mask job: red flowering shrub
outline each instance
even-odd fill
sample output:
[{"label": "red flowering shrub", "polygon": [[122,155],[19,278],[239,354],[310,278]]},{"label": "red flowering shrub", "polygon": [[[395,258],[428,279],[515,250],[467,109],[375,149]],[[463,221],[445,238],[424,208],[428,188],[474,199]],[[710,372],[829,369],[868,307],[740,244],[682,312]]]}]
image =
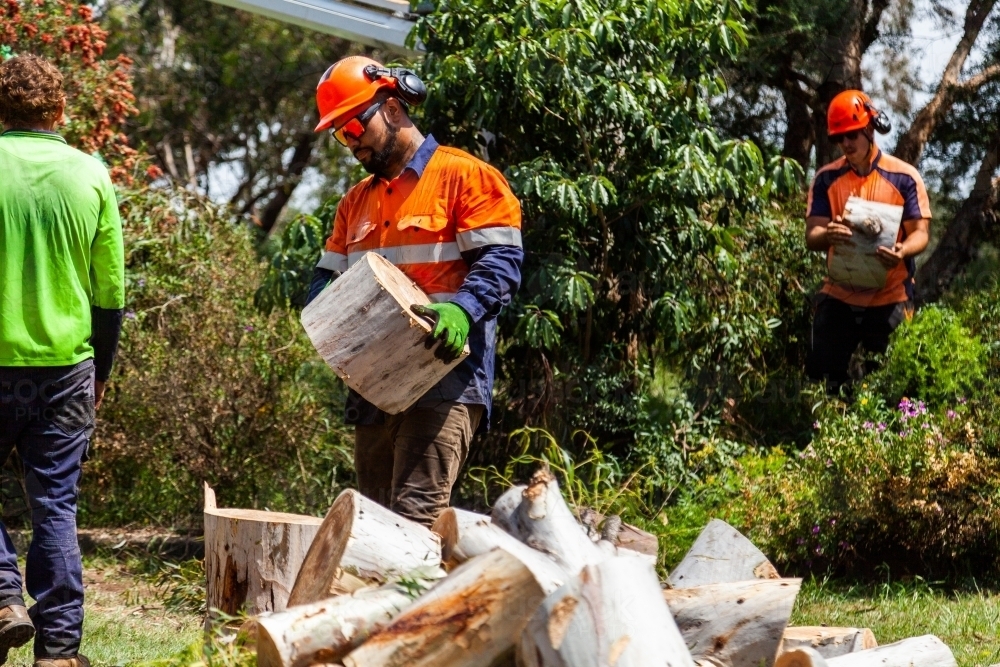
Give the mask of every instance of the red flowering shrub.
[{"label": "red flowering shrub", "polygon": [[120,128],[127,117],[137,113],[130,74],[131,60],[124,56],[110,60],[102,58],[108,34],[94,21],[91,7],[60,0],[0,0],[0,59],[23,53],[32,53],[49,59],[62,71],[67,98],[66,124],[59,129],[70,144],[88,153],[99,153],[108,164],[115,182],[131,183],[140,156],[128,143]]}]

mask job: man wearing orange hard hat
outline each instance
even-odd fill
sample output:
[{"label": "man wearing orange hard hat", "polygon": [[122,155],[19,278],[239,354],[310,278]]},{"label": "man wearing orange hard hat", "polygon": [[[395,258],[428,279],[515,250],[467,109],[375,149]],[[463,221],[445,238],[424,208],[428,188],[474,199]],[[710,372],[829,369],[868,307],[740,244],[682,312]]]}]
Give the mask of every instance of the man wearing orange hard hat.
[{"label": "man wearing orange hard hat", "polygon": [[499,170],[461,150],[439,145],[432,136],[423,136],[409,118],[409,110],[427,97],[423,82],[409,69],[387,68],[369,58],[354,56],[337,61],[321,78],[316,95],[321,120],[315,131],[327,130],[354,155],[370,175],[350,189],[338,205],[332,232],[314,272],[308,301],[371,250],[388,259],[430,296],[432,303],[426,307],[414,306],[414,312],[434,322],[431,338],[442,340],[438,352],[457,359],[468,341],[470,354],[403,414],[387,415],[352,391],[347,400],[346,422],[355,424],[355,464],[360,492],[406,517],[428,525],[449,505],[451,490],[466,459],[474,433],[488,429],[492,394],[497,316],[520,287],[522,255],[520,205]]},{"label": "man wearing orange hard hat", "polygon": [[912,313],[914,258],[927,247],[931,214],[925,186],[915,167],[882,152],[875,142],[874,132],[886,133],[891,129],[888,120],[874,107],[869,97],[859,90],[844,90],[833,99],[828,108],[828,135],[842,150],[843,156],[818,170],[810,187],[807,208],[806,245],[811,250],[827,253],[829,274],[815,302],[811,348],[806,371],[813,379],[824,380],[834,389],[848,381],[850,359],[860,343],[869,354],[885,352],[891,332]]}]

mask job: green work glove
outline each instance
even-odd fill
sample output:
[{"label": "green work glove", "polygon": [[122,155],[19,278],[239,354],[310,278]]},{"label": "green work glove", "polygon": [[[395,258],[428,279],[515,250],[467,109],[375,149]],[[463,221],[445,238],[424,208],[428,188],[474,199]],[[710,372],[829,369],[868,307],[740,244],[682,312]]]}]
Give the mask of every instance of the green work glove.
[{"label": "green work glove", "polygon": [[415,314],[425,318],[433,323],[433,329],[428,339],[428,345],[433,345],[435,340],[442,340],[437,356],[448,362],[455,360],[462,354],[471,325],[470,318],[462,308],[455,304],[446,302],[429,304],[425,306],[417,305],[411,305],[411,311]]}]

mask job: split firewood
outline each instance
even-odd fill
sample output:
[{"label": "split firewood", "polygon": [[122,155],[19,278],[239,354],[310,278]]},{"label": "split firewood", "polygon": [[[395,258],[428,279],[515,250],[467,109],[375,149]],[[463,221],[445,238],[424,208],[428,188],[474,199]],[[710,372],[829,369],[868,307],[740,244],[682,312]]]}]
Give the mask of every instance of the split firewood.
[{"label": "split firewood", "polygon": [[389,577],[427,568],[440,567],[440,539],[427,528],[394,513],[354,490],[345,490],[337,499],[327,514],[301,568],[288,602],[289,606],[313,603],[330,597],[341,587],[338,583],[343,571],[367,583],[383,584]]},{"label": "split firewood", "polygon": [[756,667],[773,665],[776,657],[801,584],[801,579],[777,579],[706,585],[689,588],[665,590],[663,595],[694,660],[724,667]]},{"label": "split firewood", "polygon": [[205,484],[204,520],[205,562],[207,580],[206,601],[210,613],[215,609],[233,617],[243,611],[255,615],[268,611],[284,610],[302,564],[321,523],[320,518],[293,514],[217,507],[215,493],[209,485]]},{"label": "split firewood", "polygon": [[636,558],[612,558],[595,565],[588,565],[567,584],[545,598],[521,636],[517,654],[518,664],[525,667],[694,667],[694,662],[662,596],[654,568],[646,561]]},{"label": "split firewood", "polygon": [[461,565],[404,611],[390,624],[377,632],[343,660],[344,667],[475,667],[498,664],[510,658],[516,640],[533,612],[544,599],[544,593],[529,569],[513,555],[499,549],[477,557]]},{"label": "split firewood", "polygon": [[931,634],[907,639],[891,644],[826,659],[815,649],[808,647],[794,649],[780,655],[775,663],[775,667],[956,667],[957,663],[950,649],[939,639]]},{"label": "split firewood", "polygon": [[866,628],[849,628],[818,626],[800,626],[786,628],[783,636],[781,653],[797,648],[807,647],[812,648],[827,659],[867,649],[876,648],[878,644],[871,630]]},{"label": "split firewood", "polygon": [[704,585],[760,579],[779,579],[777,571],[764,554],[737,530],[723,521],[714,518],[702,531],[679,565],[670,574],[667,581],[672,588],[685,588]]},{"label": "split firewood", "polygon": [[547,556],[520,542],[508,533],[493,525],[489,517],[450,507],[442,513],[431,528],[442,538],[442,559],[445,567],[450,570],[464,562],[499,548],[503,549],[520,560],[532,573],[546,595],[561,586],[569,579],[569,575]]},{"label": "split firewood", "polygon": [[257,663],[259,667],[304,667],[320,662],[336,662],[364,641],[371,633],[387,624],[412,602],[412,598],[400,587],[393,583],[379,588],[371,588],[314,603],[294,607],[282,612],[261,617],[257,621]]},{"label": "split firewood", "polygon": [[629,553],[623,553],[623,549],[642,556],[655,565],[658,558],[658,540],[655,535],[623,522],[619,516],[615,515],[605,516],[588,507],[579,510],[580,521],[585,526],[592,541],[598,542],[602,540],[613,544],[621,555],[634,555]]},{"label": "split firewood", "polygon": [[523,499],[523,493],[528,487],[524,485],[515,485],[502,494],[493,505],[491,512],[491,519],[493,524],[505,531],[517,537],[518,531],[515,515]]},{"label": "split firewood", "polygon": [[579,524],[560,493],[558,481],[546,466],[537,471],[521,495],[521,501],[513,512],[509,514],[510,498],[500,497],[504,502],[503,509],[493,514],[493,522],[530,547],[546,554],[568,573],[576,575],[585,565],[599,563],[615,553],[613,545],[608,545],[610,550],[602,549],[589,538],[584,528]]}]

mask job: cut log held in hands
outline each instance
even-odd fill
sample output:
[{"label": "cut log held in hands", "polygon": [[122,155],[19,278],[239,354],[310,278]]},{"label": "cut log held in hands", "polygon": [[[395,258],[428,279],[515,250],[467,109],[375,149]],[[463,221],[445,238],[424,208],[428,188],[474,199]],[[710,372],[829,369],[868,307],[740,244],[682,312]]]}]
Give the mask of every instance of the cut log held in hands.
[{"label": "cut log held in hands", "polygon": [[800,578],[716,584],[663,591],[663,596],[684,639],[695,661],[711,660],[711,664],[726,667],[770,667],[774,663],[801,584]]},{"label": "cut log held in hands", "polygon": [[557,480],[546,466],[538,470],[532,478],[531,482],[523,491],[521,500],[514,512],[508,516],[503,516],[501,521],[494,515],[495,522],[527,545],[548,555],[567,573],[576,575],[585,565],[598,563],[613,555],[597,546],[588,536],[584,529],[578,522],[562,497]]},{"label": "cut log held in hands", "polygon": [[320,662],[331,662],[339,660],[365,640],[371,633],[387,624],[412,602],[410,596],[396,585],[388,585],[380,588],[368,589],[306,605],[298,606],[257,620],[257,663],[259,667],[303,667]]},{"label": "cut log held in hands", "polygon": [[400,614],[393,622],[373,635],[343,660],[344,667],[480,667],[498,663],[509,656],[528,619],[544,598],[544,594],[532,574],[517,558],[502,550],[495,550],[464,563]]},{"label": "cut log held in hands", "polygon": [[782,648],[778,653],[805,647],[814,649],[821,655],[827,659],[867,649],[876,648],[878,644],[874,635],[870,629],[864,628],[850,628],[819,626],[786,627],[782,641]]},{"label": "cut log held in hands", "polygon": [[694,662],[662,596],[659,583],[652,565],[640,558],[610,558],[599,564],[586,567],[568,583],[547,597],[532,618],[521,637],[518,647],[518,664],[524,667],[694,667]]},{"label": "cut log held in hands", "polygon": [[338,582],[343,572],[369,583],[384,583],[389,576],[407,573],[421,568],[440,567],[440,539],[427,528],[400,516],[353,490],[345,490],[337,499],[327,514],[303,563],[288,602],[288,606],[307,604],[329,598],[338,588]]},{"label": "cut log held in hands", "polygon": [[300,568],[321,523],[318,517],[252,510],[216,508],[215,492],[205,483],[204,525],[205,547],[205,564],[207,580],[206,601],[209,611],[218,610],[232,616],[244,611],[254,615],[267,611],[281,611],[285,608]]},{"label": "cut log held in hands", "polygon": [[545,594],[551,593],[569,580],[569,575],[546,555],[525,545],[508,533],[493,525],[489,517],[450,507],[440,515],[432,529],[442,539],[442,559],[446,568],[450,570],[471,559],[500,548],[519,559],[533,574]]},{"label": "cut log held in hands", "polygon": [[427,305],[431,299],[386,258],[370,251],[304,308],[301,317],[302,325],[319,354],[347,385],[367,400],[389,414],[397,414],[405,410],[435,385],[468,355],[468,347],[461,358],[447,364],[434,356],[439,342],[429,349],[426,344],[432,326],[411,313],[410,305]]},{"label": "cut log held in hands", "polygon": [[907,639],[891,644],[827,659],[823,658],[814,648],[799,648],[779,655],[774,667],[956,667],[957,663],[950,649],[939,639],[931,634]]},{"label": "cut log held in hands", "polygon": [[724,521],[713,519],[702,531],[679,565],[670,574],[667,581],[672,588],[684,588],[703,585],[761,579],[775,579],[780,577],[766,556],[738,531]]}]

